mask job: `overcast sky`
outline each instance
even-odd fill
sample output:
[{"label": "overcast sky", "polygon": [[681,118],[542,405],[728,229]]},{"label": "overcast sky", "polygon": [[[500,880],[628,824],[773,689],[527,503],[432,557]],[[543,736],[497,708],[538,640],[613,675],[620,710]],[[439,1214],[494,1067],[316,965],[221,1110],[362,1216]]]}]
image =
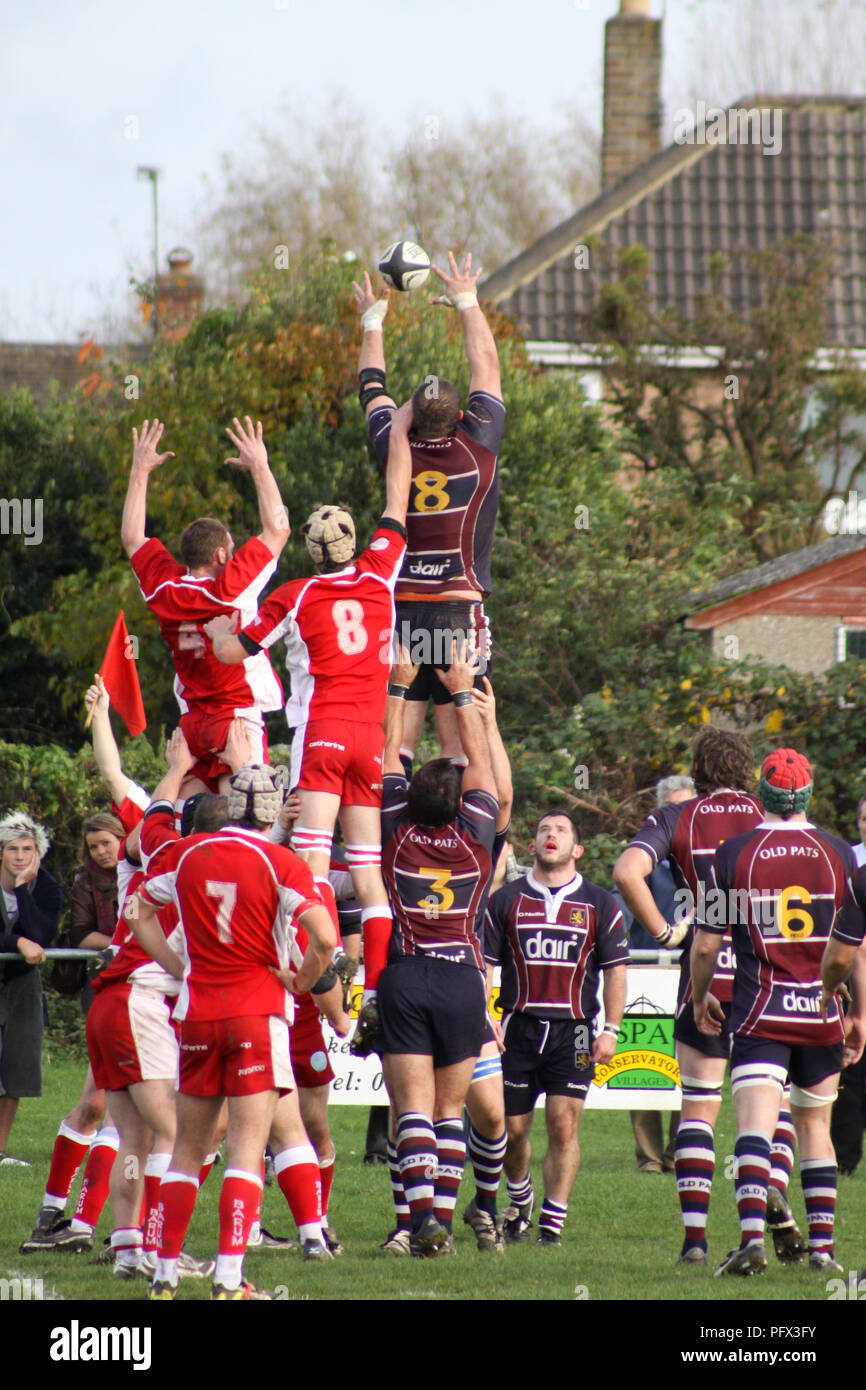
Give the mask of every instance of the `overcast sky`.
[{"label": "overcast sky", "polygon": [[[127,288],[130,270],[146,277],[152,257],[150,185],[135,179],[140,163],[160,167],[160,257],[174,245],[191,243],[206,176],[216,180],[222,151],[241,152],[252,128],[265,122],[286,96],[318,115],[332,91],[343,88],[385,132],[435,113],[445,123],[470,109],[483,112],[496,92],[534,123],[556,126],[559,107],[575,101],[600,129],[603,23],[619,9],[619,0],[444,0],[434,5],[407,0],[178,0],[30,0],[5,10],[0,58],[0,155],[4,172],[0,238],[0,340],[70,340],[102,324],[107,312],[120,321],[132,303]],[[667,0],[664,37],[666,70],[687,70],[697,0]],[[652,14],[661,15],[664,0],[652,0]]]}]

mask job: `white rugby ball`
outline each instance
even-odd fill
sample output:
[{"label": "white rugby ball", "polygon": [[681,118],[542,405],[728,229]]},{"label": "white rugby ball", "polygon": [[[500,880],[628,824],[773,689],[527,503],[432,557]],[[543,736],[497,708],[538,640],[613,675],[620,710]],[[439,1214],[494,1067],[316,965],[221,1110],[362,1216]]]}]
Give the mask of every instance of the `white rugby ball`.
[{"label": "white rugby ball", "polygon": [[410,241],[400,241],[389,246],[380,259],[378,268],[386,283],[399,291],[411,291],[423,285],[429,277],[430,269],[430,260],[423,248]]}]

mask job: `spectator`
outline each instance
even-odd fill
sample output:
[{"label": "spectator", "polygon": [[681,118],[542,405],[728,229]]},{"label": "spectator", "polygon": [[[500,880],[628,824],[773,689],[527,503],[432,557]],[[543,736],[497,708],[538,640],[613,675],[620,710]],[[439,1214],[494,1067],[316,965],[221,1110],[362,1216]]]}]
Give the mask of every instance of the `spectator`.
[{"label": "spectator", "polygon": [[[83,828],[82,862],[76,874],[70,896],[69,931],[70,945],[77,948],[102,949],[110,945],[117,924],[118,910],[117,869],[119,854],[124,838],[124,829],[120,820],[111,813],[96,813],[85,820]],[[83,1010],[86,1015],[93,997],[90,987],[86,982],[81,997]]]},{"label": "spectator", "polygon": [[63,896],[59,883],[40,866],[50,844],[45,829],[25,813],[10,812],[0,823],[0,952],[18,951],[21,961],[0,962],[0,1166],[30,1166],[27,1161],[4,1154],[20,1098],[41,1096],[41,1049],[43,1026],[42,989],[38,967],[45,959],[45,949],[55,939]]}]

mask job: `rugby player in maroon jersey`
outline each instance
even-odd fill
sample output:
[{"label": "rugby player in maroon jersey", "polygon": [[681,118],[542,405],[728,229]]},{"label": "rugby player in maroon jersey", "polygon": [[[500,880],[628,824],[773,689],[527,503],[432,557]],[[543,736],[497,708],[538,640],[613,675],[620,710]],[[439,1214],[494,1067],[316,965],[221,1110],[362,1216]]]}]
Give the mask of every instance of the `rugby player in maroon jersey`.
[{"label": "rugby player in maroon jersey", "polygon": [[[697,1028],[692,1011],[689,954],[693,937],[692,918],[701,902],[714,853],[721,842],[761,822],[762,806],[747,792],[754,779],[754,761],[748,739],[732,731],[708,727],[696,739],[691,772],[699,796],[688,801],[653,812],[614,866],[614,881],[628,907],[663,947],[683,943],[675,1027],[676,1051],[683,1097],[675,1150],[677,1186],[684,1226],[684,1242],[677,1262],[689,1265],[706,1264],[706,1225],[715,1162],[714,1131],[732,1038],[727,1026],[716,1036],[707,1036]],[[789,1110],[784,1106],[773,1141],[773,1161],[768,1218],[779,1260],[795,1262],[804,1256],[804,1246],[785,1195],[793,1161],[793,1132]],[[655,905],[646,880],[657,863],[668,858],[683,906],[681,922],[666,923]],[[718,957],[715,994],[729,1013],[735,965],[729,934]]]},{"label": "rugby player in maroon jersey", "polygon": [[182,564],[176,562],[157,538],[145,535],[149,475],[174,454],[157,452],[165,426],[158,420],[144,422],[140,436],[133,428],[133,460],[121,525],[121,540],[140,585],[142,595],[159,622],[161,634],[171,651],[176,673],[174,688],[181,712],[181,726],[197,761],[183,788],[184,796],[207,789],[225,791],[231,770],[219,756],[234,717],[242,717],[247,725],[256,762],[266,762],[267,751],[262,712],[280,708],[283,699],[280,685],[264,652],[248,658],[236,671],[228,671],[215,659],[209,639],[214,619],[230,632],[253,620],[258,595],[275,572],[277,560],[290,534],[288,516],[269,465],[261,428],[247,417],[226,431],[239,454],[225,461],[250,472],[255,485],[263,530],[236,550],[228,528],[212,518],[200,518],[187,526],[181,537]]},{"label": "rugby player in maroon jersey", "polygon": [[[782,747],[765,758],[758,791],[765,815],[759,825],[724,842],[715,853],[703,910],[699,910],[691,959],[691,978],[695,1021],[708,1037],[720,1036],[726,1021],[721,1005],[710,991],[717,957],[726,932],[731,928],[737,960],[730,1025],[733,1036],[731,1075],[737,1120],[736,1191],[742,1242],[721,1264],[715,1274],[745,1276],[765,1271],[764,1235],[771,1146],[786,1080],[790,1077],[791,1111],[800,1149],[800,1168],[809,1226],[809,1265],[818,1272],[843,1270],[834,1257],[834,1223],[837,1171],[830,1131],[831,1108],[837,1092],[846,1027],[836,996],[822,991],[821,962],[837,922],[855,864],[848,843],[812,825],[806,814],[813,787],[812,767],[801,753]],[[847,1020],[849,1048],[856,1061],[866,1034],[866,963],[854,942],[852,1004]]]},{"label": "rugby player in maroon jersey", "polygon": [[[544,1093],[548,1147],[544,1162],[544,1193],[537,1240],[542,1245],[559,1245],[569,1198],[579,1168],[579,1121],[596,1064],[612,1060],[625,1004],[628,952],[621,912],[612,894],[583,878],[576,868],[583,851],[578,828],[568,813],[551,810],[538,819],[532,850],[535,864],[529,874],[510,882],[491,897],[484,929],[484,952],[490,974],[497,963],[502,969],[500,1001],[503,1009],[503,1074],[508,1142],[505,1162],[510,1208],[505,1212],[504,1239],[518,1244],[528,1240],[534,1199],[529,1169],[531,1128],[536,1099]],[[593,1037],[593,1021],[599,1009],[597,992],[600,972],[603,976],[605,1026]]]},{"label": "rugby player in maroon jersey", "polygon": [[463,1105],[484,1040],[486,1007],[481,948],[476,928],[478,912],[492,872],[491,856],[499,809],[485,730],[472,693],[478,662],[465,660],[465,649],[458,642],[450,653],[451,667],[438,673],[454,702],[462,746],[469,761],[461,776],[449,759],[440,758],[421,767],[408,784],[400,759],[405,696],[415,674],[410,662],[394,664],[386,714],[383,808],[383,871],[395,918],[388,964],[380,980],[379,999],[384,1077],[396,1114],[396,1150],[411,1221],[410,1253],[428,1258],[454,1250],[451,1225],[466,1154],[462,1117]]},{"label": "rugby player in maroon jersey", "polygon": [[[435,301],[458,311],[470,373],[468,409],[461,411],[456,387],[430,369],[412,396],[412,490],[407,519],[408,549],[396,590],[398,637],[419,669],[409,693],[403,729],[404,766],[408,769],[422,728],[428,698],[433,697],[440,748],[444,756],[463,758],[457,725],[447,690],[436,675],[436,668],[447,666],[452,634],[462,633],[479,655],[479,678],[489,665],[490,634],[482,603],[491,590],[490,561],[498,502],[498,454],[505,422],[498,356],[494,338],[476,297],[480,269],[473,272],[471,254],[465,257],[462,271],[449,253],[449,274],[434,266],[445,292]],[[389,300],[375,298],[368,274],[353,287],[364,333],[359,362],[360,401],[367,419],[371,443],[381,463],[386,462],[395,403],[387,391],[382,327]]]}]

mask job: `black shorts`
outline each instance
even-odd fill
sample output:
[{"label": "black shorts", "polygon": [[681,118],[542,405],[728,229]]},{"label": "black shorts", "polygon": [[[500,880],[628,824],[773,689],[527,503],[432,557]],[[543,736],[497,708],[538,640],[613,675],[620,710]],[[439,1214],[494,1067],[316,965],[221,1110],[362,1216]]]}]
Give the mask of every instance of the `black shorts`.
[{"label": "black shorts", "polygon": [[732,1035],[730,1029],[731,1002],[727,1002],[722,1005],[726,1020],[721,1033],[717,1035],[708,1035],[701,1032],[695,1023],[692,1002],[688,1001],[683,1004],[675,1019],[674,1034],[675,1041],[686,1044],[705,1056],[728,1059],[731,1052]]},{"label": "black shorts", "polygon": [[475,966],[421,957],[406,957],[388,965],[378,982],[378,1003],[382,1037],[382,1053],[432,1055],[434,1068],[449,1066],[479,1055],[485,1038],[486,994],[482,975]]},{"label": "black shorts", "polygon": [[593,1040],[592,1025],[585,1020],[565,1019],[546,1020],[518,1011],[505,1016],[503,1028],[506,1049],[502,1059],[506,1115],[523,1115],[531,1112],[540,1094],[566,1096],[583,1102],[596,1069],[591,1059]]},{"label": "black shorts", "polygon": [[0,1094],[18,1098],[41,1096],[41,1060],[43,1029],[43,999],[40,973],[37,967],[33,966],[24,971],[16,974],[4,983],[0,979]]},{"label": "black shorts", "polygon": [[397,602],[396,637],[419,669],[406,698],[412,701],[427,701],[431,696],[436,706],[449,703],[452,697],[436,674],[436,668],[449,669],[452,641],[465,641],[470,652],[479,652],[479,671],[475,684],[483,690],[482,676],[491,674],[489,624],[482,604],[466,600],[434,602],[405,601]]},{"label": "black shorts", "polygon": [[735,1091],[752,1079],[774,1081],[784,1090],[787,1078],[794,1087],[808,1090],[828,1077],[841,1072],[843,1042],[827,1045],[787,1044],[754,1035],[738,1033],[734,1038],[731,1056],[731,1085]]}]

